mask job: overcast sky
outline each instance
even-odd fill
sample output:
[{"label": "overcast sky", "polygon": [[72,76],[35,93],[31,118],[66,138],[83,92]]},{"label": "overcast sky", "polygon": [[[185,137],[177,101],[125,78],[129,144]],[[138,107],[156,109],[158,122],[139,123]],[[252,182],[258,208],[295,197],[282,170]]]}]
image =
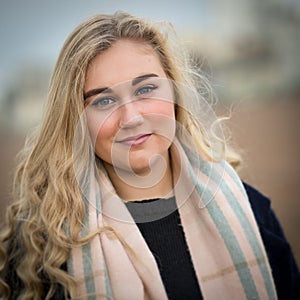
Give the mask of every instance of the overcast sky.
[{"label": "overcast sky", "polygon": [[[195,31],[215,35],[216,40],[225,31],[230,32],[243,30],[243,26],[247,26],[247,16],[242,10],[255,0],[134,0],[0,0],[0,93],[4,86],[24,64],[28,65],[32,64],[52,66],[64,41],[68,35],[80,22],[97,13],[112,13],[118,10],[123,10],[142,17],[155,20],[166,20],[172,22],[179,33]],[[291,2],[300,0],[287,0]]]},{"label": "overcast sky", "polygon": [[137,15],[151,19],[158,20],[167,20],[172,22],[179,31],[189,28],[193,28],[197,29],[200,25],[205,26],[205,17],[209,8],[209,1],[195,0],[176,1],[174,0],[153,0],[149,1],[137,0],[28,0],[21,1],[17,0],[0,0],[0,49],[1,53],[0,58],[0,86],[11,76],[9,75],[25,63],[36,62],[40,63],[44,60],[51,64],[54,62],[63,43],[70,31],[82,21],[88,17],[98,13],[112,13],[118,10],[124,10]]}]

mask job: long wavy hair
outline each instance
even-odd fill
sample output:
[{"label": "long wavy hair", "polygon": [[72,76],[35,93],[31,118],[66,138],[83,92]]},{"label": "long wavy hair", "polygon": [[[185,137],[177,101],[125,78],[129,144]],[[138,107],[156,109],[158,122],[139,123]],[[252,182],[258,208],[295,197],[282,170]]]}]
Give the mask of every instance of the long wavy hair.
[{"label": "long wavy hair", "polygon": [[[118,12],[112,15],[97,15],[82,23],[70,34],[60,53],[51,78],[46,112],[38,132],[28,139],[20,156],[20,161],[15,174],[13,197],[15,201],[8,209],[5,230],[1,235],[0,254],[0,295],[5,299],[10,298],[11,290],[9,284],[5,280],[5,269],[12,267],[23,284],[22,299],[50,299],[59,284],[64,288],[65,297],[76,297],[76,281],[61,267],[67,262],[72,245],[87,242],[79,239],[85,208],[73,167],[74,153],[71,152],[77,124],[84,109],[84,100],[83,93],[87,69],[91,61],[100,53],[108,49],[119,39],[129,39],[146,43],[154,49],[168,78],[186,86],[195,91],[209,98],[210,89],[205,78],[191,69],[189,56],[175,43],[175,35],[167,24],[154,24],[122,12]],[[207,141],[199,123],[184,107],[184,103],[176,107],[176,118],[191,135],[202,153],[211,158],[210,145]],[[82,140],[77,146],[82,160],[88,159],[90,150],[86,145],[86,141]],[[229,162],[235,165],[239,162],[233,152],[228,152],[224,146],[222,151]],[[48,292],[43,291],[43,279],[49,282]]]}]

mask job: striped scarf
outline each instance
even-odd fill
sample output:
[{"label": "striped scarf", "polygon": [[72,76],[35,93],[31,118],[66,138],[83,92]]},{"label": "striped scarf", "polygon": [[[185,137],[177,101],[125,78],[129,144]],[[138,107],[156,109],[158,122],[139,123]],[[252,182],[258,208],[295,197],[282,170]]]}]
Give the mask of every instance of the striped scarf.
[{"label": "striped scarf", "polygon": [[[184,232],[200,288],[204,299],[277,299],[275,288],[264,246],[244,188],[238,176],[228,163],[224,161],[212,163],[193,154],[187,147],[185,148],[176,140],[170,148],[174,183],[174,192]],[[89,186],[86,193],[87,212],[82,229],[82,237],[101,229],[99,233],[86,244],[73,248],[68,263],[68,272],[75,277],[78,287],[79,299],[105,299],[130,300],[153,299],[162,300],[168,298],[155,260],[126,206],[116,193],[104,170],[97,168],[97,172],[93,172],[89,179]]]}]

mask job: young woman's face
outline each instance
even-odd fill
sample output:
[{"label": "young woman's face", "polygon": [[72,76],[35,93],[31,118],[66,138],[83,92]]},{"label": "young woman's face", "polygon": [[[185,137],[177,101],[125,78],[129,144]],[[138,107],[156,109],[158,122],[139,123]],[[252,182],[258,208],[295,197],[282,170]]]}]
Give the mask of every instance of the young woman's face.
[{"label": "young woman's face", "polygon": [[167,161],[169,148],[175,135],[175,125],[174,98],[172,86],[165,73],[156,54],[151,47],[140,42],[127,40],[119,40],[112,47],[95,57],[88,68],[84,91],[86,102],[86,113],[90,134],[95,147],[95,154],[102,159],[106,168],[115,167],[126,170],[131,170],[138,174],[149,171],[150,164],[161,161],[157,157],[162,157]]}]

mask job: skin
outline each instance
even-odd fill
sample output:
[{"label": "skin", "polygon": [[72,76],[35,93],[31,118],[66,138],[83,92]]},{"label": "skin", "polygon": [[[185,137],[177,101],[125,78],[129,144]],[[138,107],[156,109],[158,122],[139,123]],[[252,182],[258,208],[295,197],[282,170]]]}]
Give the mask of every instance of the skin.
[{"label": "skin", "polygon": [[169,156],[169,149],[175,135],[175,119],[173,93],[171,86],[156,54],[150,46],[140,41],[124,40],[119,40],[107,50],[95,57],[88,68],[84,91],[85,95],[87,120],[90,134],[95,146],[95,154],[101,158],[104,166],[119,196],[126,201],[166,197],[172,190],[172,175]]}]

